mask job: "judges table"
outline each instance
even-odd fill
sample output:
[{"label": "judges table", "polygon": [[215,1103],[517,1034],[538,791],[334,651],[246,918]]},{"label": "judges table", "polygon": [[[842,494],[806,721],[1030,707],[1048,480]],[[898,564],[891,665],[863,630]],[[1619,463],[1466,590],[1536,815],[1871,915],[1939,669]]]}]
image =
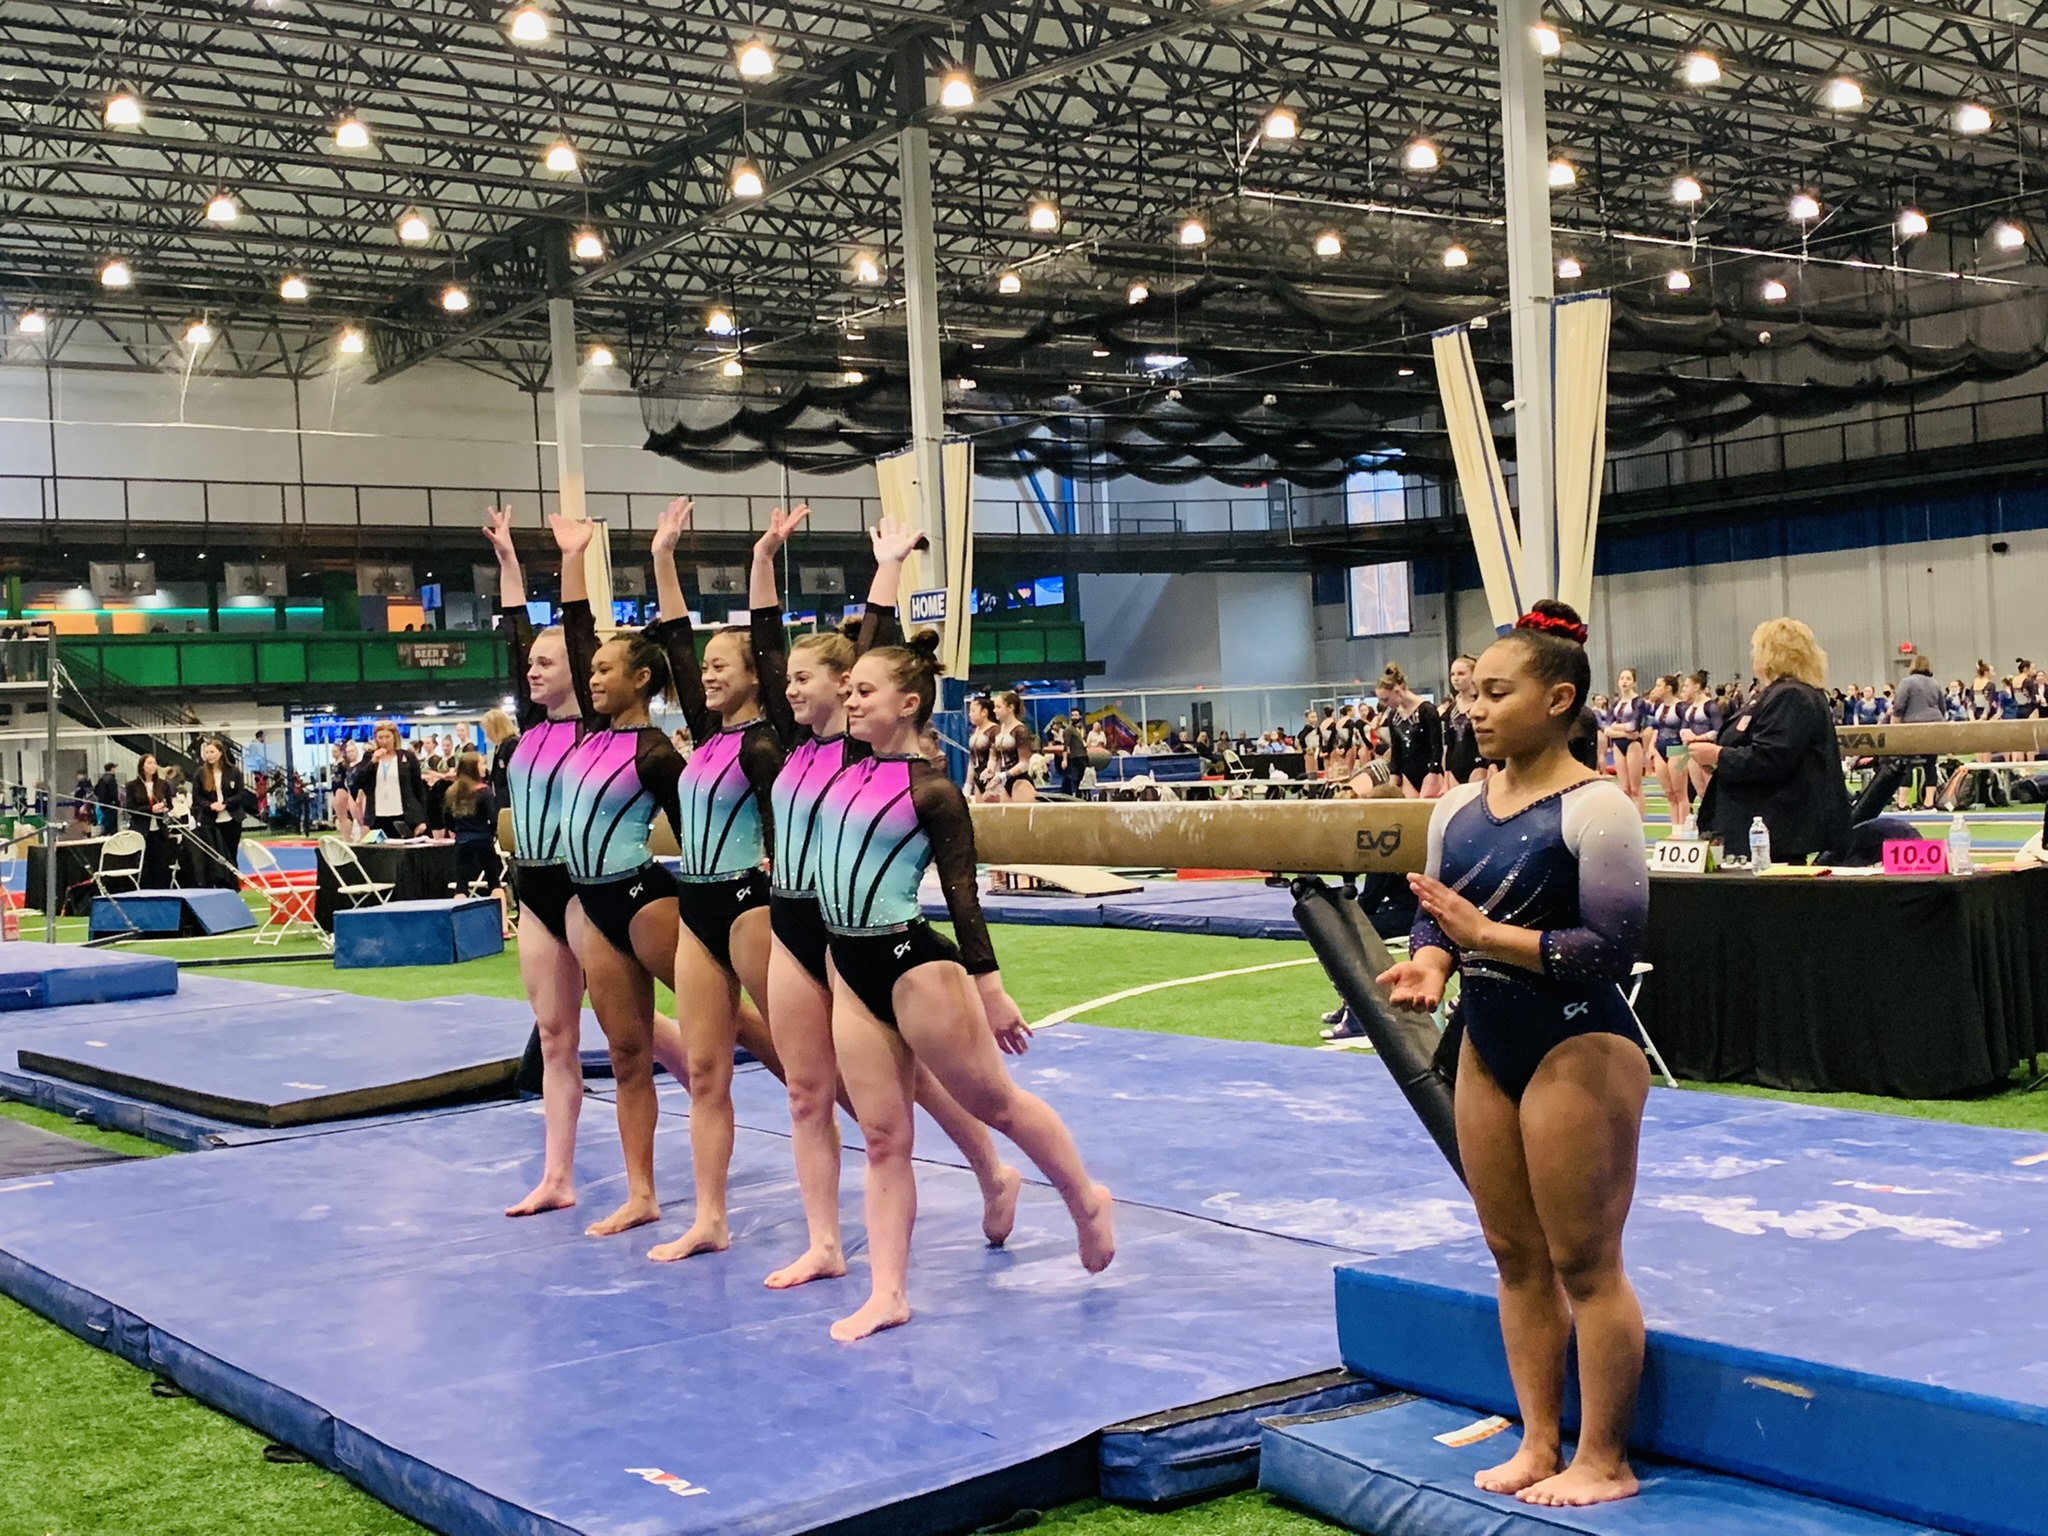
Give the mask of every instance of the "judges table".
[{"label": "judges table", "polygon": [[2048,868],[1933,878],[1890,876],[1763,878],[1735,872],[1706,875],[1652,875],[1647,958],[1655,967],[1638,1005],[1645,1024],[1678,1077],[1750,1084],[1802,1091],[1845,1091],[1908,1098],[1943,1097],[1985,1089],[2048,1048]]},{"label": "judges table", "polygon": [[[390,901],[447,900],[456,876],[455,845],[451,840],[354,844],[354,850],[370,880],[391,884]],[[322,929],[332,931],[335,909],[347,910],[350,903],[338,896],[339,880],[323,855],[318,859],[314,918]]]},{"label": "judges table", "polygon": [[[80,915],[89,911],[94,892],[90,882],[97,869],[105,838],[62,839],[56,844],[58,892],[62,915]],[[38,911],[44,910],[49,849],[38,840],[27,845],[25,903],[27,908]]]}]

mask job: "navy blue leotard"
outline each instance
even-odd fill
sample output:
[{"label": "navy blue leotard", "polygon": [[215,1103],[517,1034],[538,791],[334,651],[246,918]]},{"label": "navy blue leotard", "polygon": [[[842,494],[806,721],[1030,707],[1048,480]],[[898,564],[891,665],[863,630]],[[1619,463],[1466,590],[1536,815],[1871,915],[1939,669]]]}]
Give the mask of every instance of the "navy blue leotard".
[{"label": "navy blue leotard", "polygon": [[1410,933],[1411,953],[1430,946],[1451,953],[1463,977],[1457,1013],[1474,1048],[1508,1097],[1518,1102],[1543,1058],[1566,1038],[1603,1031],[1635,1038],[1638,1031],[1621,989],[1641,953],[1647,917],[1649,887],[1642,825],[1632,801],[1609,781],[1594,778],[1544,798],[1502,820],[1488,809],[1485,783],[1455,787],[1437,802],[1429,827],[1427,873],[1455,890],[1497,922],[1541,931],[1542,972],[1535,972],[1488,957],[1461,953],[1426,912],[1419,913]]}]

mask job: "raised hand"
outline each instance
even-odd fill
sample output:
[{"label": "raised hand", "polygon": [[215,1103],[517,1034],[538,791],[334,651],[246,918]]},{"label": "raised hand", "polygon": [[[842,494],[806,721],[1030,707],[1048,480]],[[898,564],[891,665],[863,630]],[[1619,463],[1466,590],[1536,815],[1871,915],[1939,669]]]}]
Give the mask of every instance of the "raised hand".
[{"label": "raised hand", "polygon": [[574,518],[556,513],[548,515],[548,523],[558,548],[564,557],[574,557],[582,555],[591,543],[596,525],[587,518]]},{"label": "raised hand", "polygon": [[671,556],[679,543],[682,534],[692,526],[694,503],[690,497],[684,496],[672,500],[659,518],[652,540],[652,551],[657,558]]},{"label": "raised hand", "polygon": [[785,544],[812,512],[808,504],[800,504],[787,511],[779,507],[772,510],[768,527],[756,542],[754,549],[755,557],[763,557],[771,554]]},{"label": "raised hand", "polygon": [[886,515],[869,529],[873,553],[878,564],[900,564],[914,551],[928,546],[928,539],[904,520]]},{"label": "raised hand", "polygon": [[508,508],[488,507],[486,511],[486,522],[482,531],[501,563],[516,560],[516,553],[513,541],[511,525],[512,513]]}]

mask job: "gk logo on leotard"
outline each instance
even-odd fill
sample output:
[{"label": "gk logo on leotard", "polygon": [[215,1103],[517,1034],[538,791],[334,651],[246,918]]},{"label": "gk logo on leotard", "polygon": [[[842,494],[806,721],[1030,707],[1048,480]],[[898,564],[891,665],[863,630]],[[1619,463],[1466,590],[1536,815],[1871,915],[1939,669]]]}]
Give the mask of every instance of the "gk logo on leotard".
[{"label": "gk logo on leotard", "polygon": [[912,947],[910,941],[905,941],[894,947],[893,953],[895,958],[900,959],[906,956],[910,948]]},{"label": "gk logo on leotard", "polygon": [[1567,1020],[1575,1019],[1585,1014],[1590,1006],[1587,1002],[1582,1001],[1566,1005],[1562,1016]]},{"label": "gk logo on leotard", "polygon": [[638,1476],[650,1485],[665,1488],[672,1493],[684,1497],[708,1494],[710,1490],[664,1470],[656,1468],[626,1468],[627,1474]]},{"label": "gk logo on leotard", "polygon": [[629,899],[635,899],[641,894],[644,887],[644,882],[636,882],[629,890]]},{"label": "gk logo on leotard", "polygon": [[1400,827],[1390,827],[1377,832],[1362,828],[1356,832],[1356,852],[1376,854],[1381,857],[1390,857],[1401,847],[1402,831]]}]

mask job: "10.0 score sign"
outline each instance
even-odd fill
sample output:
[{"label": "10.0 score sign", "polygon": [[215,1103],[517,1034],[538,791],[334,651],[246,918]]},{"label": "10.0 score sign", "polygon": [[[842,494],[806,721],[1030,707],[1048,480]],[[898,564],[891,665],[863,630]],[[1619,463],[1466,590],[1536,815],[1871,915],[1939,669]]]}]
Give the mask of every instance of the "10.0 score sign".
[{"label": "10.0 score sign", "polygon": [[1890,839],[1882,844],[1882,869],[1888,875],[1937,876],[1950,873],[1948,847],[1944,841],[1913,839]]}]

